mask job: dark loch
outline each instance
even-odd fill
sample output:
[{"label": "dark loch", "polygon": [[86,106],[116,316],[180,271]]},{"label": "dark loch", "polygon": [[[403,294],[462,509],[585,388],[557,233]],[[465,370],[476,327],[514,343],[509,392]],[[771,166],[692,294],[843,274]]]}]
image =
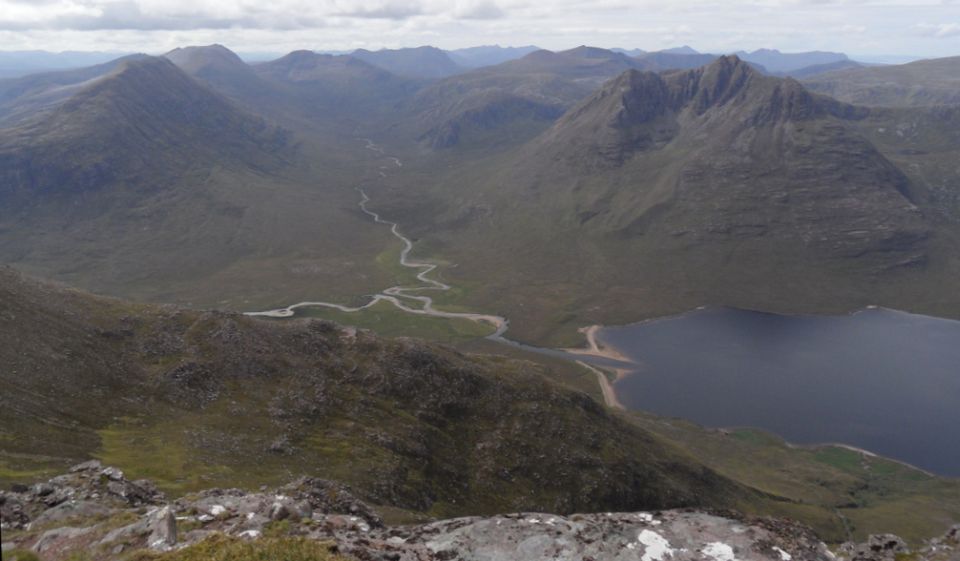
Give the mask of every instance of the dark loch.
[{"label": "dark loch", "polygon": [[602,330],[598,338],[642,365],[639,370],[615,385],[620,401],[629,408],[686,418],[710,427],[755,427],[767,429],[797,444],[842,443],[872,451],[942,475],[960,476],[960,322],[882,309],[870,309],[848,316],[786,316],[731,309],[702,309],[681,316]]}]

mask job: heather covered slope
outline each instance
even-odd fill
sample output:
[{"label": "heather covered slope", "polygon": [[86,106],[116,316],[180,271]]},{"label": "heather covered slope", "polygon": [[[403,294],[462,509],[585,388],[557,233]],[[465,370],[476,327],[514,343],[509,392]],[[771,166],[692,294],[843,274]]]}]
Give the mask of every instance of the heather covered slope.
[{"label": "heather covered slope", "polygon": [[297,474],[331,478],[350,484],[367,499],[382,504],[439,515],[527,510],[566,512],[620,509],[631,510],[690,505],[733,506],[755,502],[760,496],[719,476],[657,438],[611,415],[589,398],[551,382],[539,365],[496,357],[464,356],[446,348],[409,340],[385,340],[318,321],[273,322],[218,312],[195,312],[108,300],[27,279],[9,269],[0,270],[0,362],[3,477],[17,480],[94,456],[119,466],[133,477],[149,477],[174,494],[214,486],[280,483]]},{"label": "heather covered slope", "polygon": [[[511,315],[513,336],[534,340],[570,341],[557,326],[628,322],[709,304],[784,311],[839,312],[874,303],[947,315],[960,313],[960,302],[948,287],[958,266],[951,215],[929,181],[919,181],[892,162],[893,152],[872,141],[865,128],[877,114],[813,94],[796,81],[765,76],[734,57],[725,57],[701,69],[654,74],[630,71],[610,82],[521,149],[463,163],[435,182],[413,206],[408,199],[384,194],[381,206],[423,240],[423,251],[434,251],[459,266],[448,273],[467,288],[471,306]],[[431,208],[432,218],[418,209]],[[949,143],[940,150],[957,150]]]}]

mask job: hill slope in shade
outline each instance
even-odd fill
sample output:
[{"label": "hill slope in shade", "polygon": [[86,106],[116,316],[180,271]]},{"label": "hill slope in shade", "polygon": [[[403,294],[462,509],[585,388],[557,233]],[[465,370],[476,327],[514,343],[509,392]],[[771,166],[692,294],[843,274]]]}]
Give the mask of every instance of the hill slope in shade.
[{"label": "hill slope in shade", "polygon": [[333,120],[347,116],[354,120],[369,120],[372,114],[382,114],[394,111],[396,105],[413,94],[420,85],[419,81],[398,76],[353,56],[345,55],[324,55],[306,51],[295,51],[279,59],[254,66],[258,76],[282,87],[282,95],[266,106],[265,111],[275,110],[275,106],[293,106],[312,121],[320,122]]},{"label": "hill slope in shade", "polygon": [[359,49],[351,53],[352,57],[359,59],[399,76],[423,79],[433,79],[445,77],[463,72],[464,68],[457,64],[448,53],[434,47],[424,46],[416,48],[409,48],[392,50],[388,49],[373,51]]},{"label": "hill slope in shade", "polygon": [[461,67],[469,69],[495,65],[519,58],[540,49],[534,46],[514,47],[502,47],[498,45],[484,46],[472,47],[447,51],[451,59]]},{"label": "hill slope in shade", "polygon": [[843,101],[874,106],[927,106],[943,104],[960,104],[960,56],[912,62],[907,64],[846,69],[815,75],[804,82],[809,89],[832,96]]},{"label": "hill slope in shade", "polygon": [[[391,215],[408,225],[424,224],[412,232],[459,267],[450,274],[477,286],[475,305],[493,305],[500,311],[524,309],[511,324],[515,336],[539,338],[561,317],[580,322],[627,323],[641,317],[683,311],[706,303],[775,310],[839,311],[876,303],[957,313],[959,302],[942,288],[957,259],[947,248],[955,232],[943,207],[932,197],[930,184],[913,180],[877,148],[864,131],[871,112],[809,93],[797,81],[765,77],[734,57],[726,57],[698,70],[660,74],[628,71],[571,110],[551,128],[519,150],[489,160],[466,163],[443,178],[427,193],[430,209],[444,209],[432,221],[404,201],[390,201]],[[487,290],[509,295],[495,304],[484,295]]]},{"label": "hill slope in shade", "polygon": [[180,47],[163,55],[188,75],[235,99],[244,100],[254,97],[265,97],[273,93],[258,77],[251,66],[244,62],[238,55],[221,45]]},{"label": "hill slope in shade", "polygon": [[113,71],[127,62],[143,58],[146,55],[131,55],[93,66],[70,70],[48,72],[30,75],[19,78],[4,79],[0,80],[0,127],[10,126],[18,121],[25,119],[40,111],[50,110],[84,87],[88,83]]}]

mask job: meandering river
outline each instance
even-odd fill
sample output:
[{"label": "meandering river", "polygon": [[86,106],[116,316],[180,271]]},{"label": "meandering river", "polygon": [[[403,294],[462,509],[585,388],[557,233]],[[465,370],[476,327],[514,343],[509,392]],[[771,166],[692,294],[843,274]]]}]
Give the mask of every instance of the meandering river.
[{"label": "meandering river", "polygon": [[[402,242],[403,246],[399,260],[400,264],[405,267],[419,270],[415,278],[423,284],[414,287],[394,286],[372,296],[366,304],[356,307],[350,307],[334,303],[319,301],[305,301],[282,308],[258,312],[251,312],[246,315],[278,318],[293,317],[297,309],[309,307],[326,307],[350,313],[367,309],[381,301],[387,301],[407,313],[450,319],[463,319],[486,323],[492,326],[496,331],[489,337],[499,339],[508,327],[508,320],[500,316],[484,314],[448,312],[434,308],[433,298],[419,293],[427,291],[446,291],[450,289],[449,285],[431,278],[427,276],[437,268],[436,264],[411,260],[410,253],[413,248],[413,242],[401,233],[397,223],[385,220],[377,213],[367,207],[370,198],[363,189],[357,188],[360,197],[359,208],[372,218],[375,223],[389,226],[391,233]],[[398,167],[402,167],[402,163],[398,158],[385,156],[383,149],[370,140],[363,138],[367,149],[382,156]]]}]

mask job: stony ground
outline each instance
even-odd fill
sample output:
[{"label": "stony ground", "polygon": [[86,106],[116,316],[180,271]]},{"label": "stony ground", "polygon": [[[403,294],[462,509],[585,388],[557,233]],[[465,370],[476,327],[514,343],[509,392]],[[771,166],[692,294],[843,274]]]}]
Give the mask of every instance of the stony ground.
[{"label": "stony ground", "polygon": [[32,486],[18,486],[0,494],[4,559],[65,561],[82,552],[86,559],[178,559],[177,553],[225,539],[255,542],[289,537],[324,544],[332,553],[360,560],[428,561],[567,560],[715,561],[754,560],[794,561],[809,560],[883,561],[924,560],[946,561],[960,559],[960,526],[912,553],[896,535],[874,536],[865,544],[844,544],[834,553],[807,528],[789,521],[689,510],[560,516],[532,513],[451,519],[415,526],[386,527],[376,512],[339,483],[305,477],[278,489],[249,492],[236,489],[213,489],[168,501],[149,480],[128,481],[120,470],[91,461],[73,467],[68,473]]}]

